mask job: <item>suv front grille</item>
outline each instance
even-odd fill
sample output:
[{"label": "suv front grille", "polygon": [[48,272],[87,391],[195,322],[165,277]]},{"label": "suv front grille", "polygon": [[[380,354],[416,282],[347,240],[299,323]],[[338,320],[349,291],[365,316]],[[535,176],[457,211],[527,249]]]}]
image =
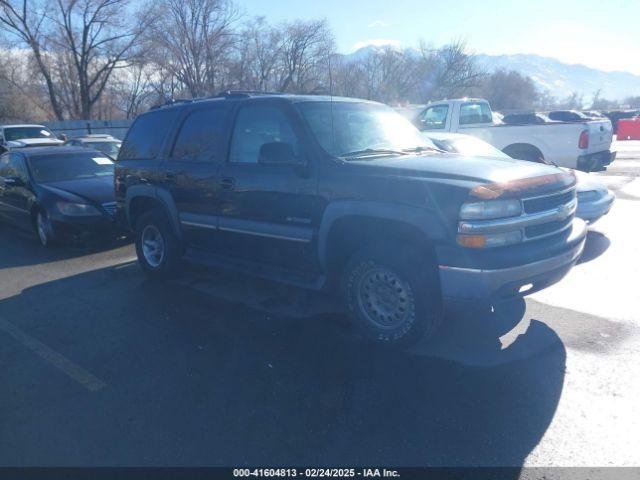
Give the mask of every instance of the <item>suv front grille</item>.
[{"label": "suv front grille", "polygon": [[569,202],[574,198],[576,190],[572,189],[558,194],[522,200],[525,213],[536,213],[548,210],[551,210]]},{"label": "suv front grille", "polygon": [[572,216],[560,221],[554,221],[528,227],[525,228],[525,234],[527,238],[532,238],[544,236],[556,233],[558,233],[566,228],[571,224],[573,220],[573,216]]}]

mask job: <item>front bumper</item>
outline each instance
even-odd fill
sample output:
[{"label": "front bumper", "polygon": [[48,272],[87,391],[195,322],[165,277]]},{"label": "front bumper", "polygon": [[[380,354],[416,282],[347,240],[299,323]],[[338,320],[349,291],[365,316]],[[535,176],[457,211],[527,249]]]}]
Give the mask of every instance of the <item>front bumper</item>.
[{"label": "front bumper", "polygon": [[77,217],[58,215],[52,217],[52,222],[53,235],[57,240],[65,242],[74,242],[78,241],[97,242],[104,240],[109,241],[121,237],[125,234],[124,230],[118,226],[112,218],[106,215],[97,216]]},{"label": "front bumper", "polygon": [[599,152],[578,157],[577,164],[577,169],[586,172],[599,171],[604,170],[604,168],[615,160],[617,152],[612,152],[609,150]]},{"label": "front bumper", "polygon": [[581,201],[578,198],[578,206],[576,212],[576,216],[590,223],[593,223],[609,212],[615,200],[615,195],[610,191],[606,191],[608,192],[599,198],[593,201]]},{"label": "front bumper", "polygon": [[[583,250],[586,237],[586,223],[579,219],[574,219],[570,232],[565,241],[565,246],[561,253],[529,263],[502,268],[490,269],[465,268],[440,265],[439,270],[442,295],[445,300],[478,300],[482,299],[497,300],[527,295],[546,287],[561,280],[577,261]],[[528,245],[524,244],[520,248],[526,249]]]}]

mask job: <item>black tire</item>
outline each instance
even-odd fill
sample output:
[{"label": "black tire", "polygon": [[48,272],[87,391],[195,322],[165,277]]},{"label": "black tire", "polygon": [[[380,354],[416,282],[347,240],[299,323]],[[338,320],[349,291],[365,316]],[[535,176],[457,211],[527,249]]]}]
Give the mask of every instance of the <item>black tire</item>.
[{"label": "black tire", "polygon": [[[179,240],[175,234],[165,214],[159,210],[152,210],[142,214],[136,223],[135,234],[135,245],[138,261],[143,270],[149,277],[154,279],[165,278],[174,273],[180,263],[182,249]],[[152,254],[153,250],[151,241],[152,237],[156,240],[157,254]]]},{"label": "black tire", "polygon": [[49,248],[56,244],[56,237],[52,223],[51,223],[49,214],[43,208],[39,208],[36,213],[33,223],[36,235],[40,244],[44,248]]},{"label": "black tire", "polygon": [[420,261],[421,253],[412,249],[400,254],[396,252],[389,254],[383,246],[374,246],[355,253],[344,268],[342,282],[342,288],[349,314],[353,320],[361,329],[367,338],[377,344],[394,348],[405,348],[421,340],[433,337],[442,323],[443,312],[436,267],[427,261]]}]

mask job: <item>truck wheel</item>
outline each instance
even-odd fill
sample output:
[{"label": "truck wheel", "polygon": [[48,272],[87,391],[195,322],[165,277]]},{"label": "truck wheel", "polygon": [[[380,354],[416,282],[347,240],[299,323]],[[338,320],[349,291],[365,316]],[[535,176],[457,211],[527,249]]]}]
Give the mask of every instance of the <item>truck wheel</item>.
[{"label": "truck wheel", "polygon": [[135,245],[138,261],[145,273],[152,278],[165,278],[174,272],[179,264],[181,256],[180,244],[169,223],[164,213],[158,210],[152,210],[141,215],[136,224],[135,235]]},{"label": "truck wheel", "polygon": [[433,336],[442,322],[442,305],[437,282],[437,276],[432,267],[415,260],[420,257],[418,253],[393,255],[382,252],[380,248],[371,248],[356,253],[349,261],[343,273],[343,291],[350,316],[370,340],[380,345],[402,348],[407,347],[421,339]]}]

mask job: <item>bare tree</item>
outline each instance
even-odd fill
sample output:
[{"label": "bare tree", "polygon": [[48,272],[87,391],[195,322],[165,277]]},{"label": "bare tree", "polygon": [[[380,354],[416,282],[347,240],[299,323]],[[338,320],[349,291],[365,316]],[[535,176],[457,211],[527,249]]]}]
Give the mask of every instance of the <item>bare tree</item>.
[{"label": "bare tree", "polygon": [[150,20],[149,16],[141,17],[130,21],[131,15],[126,13],[130,6],[130,0],[57,0],[57,11],[51,18],[58,28],[59,34],[54,37],[54,41],[70,58],[66,59],[72,65],[78,90],[78,106],[73,115],[91,119],[93,107],[100,98],[115,69],[125,67],[129,63],[131,56],[146,23]]},{"label": "bare tree", "polygon": [[281,29],[269,25],[263,17],[259,17],[250,21],[241,32],[238,48],[238,53],[232,73],[232,81],[239,88],[245,88],[253,90],[264,91],[276,88],[275,83],[275,77],[283,51],[283,37]]},{"label": "bare tree", "polygon": [[496,110],[529,110],[534,108],[538,101],[539,97],[539,93],[533,81],[528,77],[526,77],[515,71],[498,70],[487,76],[477,91],[479,95],[487,99]]},{"label": "bare tree", "polygon": [[472,53],[468,49],[465,41],[457,40],[439,49],[433,49],[421,42],[419,50],[425,69],[426,76],[422,86],[424,100],[439,98],[450,98],[465,95],[472,89],[480,85],[486,75],[478,66]]},{"label": "bare tree", "polygon": [[298,21],[281,25],[282,37],[281,56],[279,72],[279,78],[276,89],[283,92],[307,93],[315,90],[327,83],[329,59],[335,50],[334,39],[326,20],[314,20],[312,21]]},{"label": "bare tree", "polygon": [[237,38],[233,26],[239,16],[238,11],[231,0],[161,0],[156,4],[157,20],[148,31],[147,38],[154,52],[153,59],[157,66],[168,73],[180,82],[191,97],[204,96],[224,87],[225,79],[223,74],[227,63],[226,59],[231,53]]},{"label": "bare tree", "polygon": [[54,113],[57,119],[62,120],[64,115],[62,107],[59,102],[58,93],[52,74],[50,62],[47,56],[47,50],[51,43],[47,41],[50,33],[50,25],[48,21],[47,0],[0,0],[0,24],[4,30],[11,34],[30,49],[39,72],[42,76],[46,84],[49,100]]}]

